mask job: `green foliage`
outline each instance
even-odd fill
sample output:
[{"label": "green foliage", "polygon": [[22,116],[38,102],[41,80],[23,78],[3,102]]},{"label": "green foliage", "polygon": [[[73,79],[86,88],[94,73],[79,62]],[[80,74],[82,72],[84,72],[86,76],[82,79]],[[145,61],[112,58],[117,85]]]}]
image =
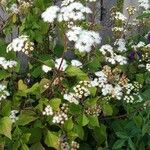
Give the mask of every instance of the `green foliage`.
[{"label": "green foliage", "polygon": [[[27,69],[25,73],[20,73],[21,61],[17,57],[18,55],[14,52],[6,53],[7,45],[4,39],[0,39],[0,57],[4,57],[11,60],[16,60],[18,64],[15,67],[6,69],[0,64],[0,85],[5,85],[7,89],[0,88],[0,97],[5,98],[0,100],[0,150],[4,145],[6,150],[48,150],[46,149],[63,150],[61,144],[67,143],[69,146],[73,143],[79,144],[79,150],[150,150],[150,122],[149,118],[150,114],[150,73],[144,68],[140,67],[141,60],[144,66],[147,62],[138,56],[133,60],[128,59],[128,64],[124,65],[114,64],[109,63],[94,44],[90,53],[81,53],[76,49],[72,48],[74,43],[70,43],[66,38],[66,33],[68,30],[68,22],[56,22],[49,24],[42,20],[41,15],[48,7],[55,3],[51,0],[33,0],[32,5],[28,8],[22,8],[20,13],[7,13],[10,15],[3,29],[3,34],[6,35],[12,33],[12,28],[17,27],[20,35],[28,35],[30,40],[34,42],[34,50],[31,54],[27,55],[28,59]],[[143,41],[148,45],[145,36],[149,30],[149,13],[142,13],[137,18],[142,26],[138,33],[126,37],[126,42],[127,52],[120,54],[128,58],[131,52],[138,52],[144,54],[146,50],[142,53],[142,48],[133,50],[131,45]],[[90,81],[95,79],[99,82],[96,78],[96,72],[102,71],[109,79],[108,83],[114,87],[118,82],[123,90],[121,100],[115,98],[116,90],[108,94],[106,89],[102,85],[96,86],[92,86]],[[131,95],[126,93],[125,88],[126,82],[139,85],[139,87],[131,89],[135,101],[129,104],[123,97]],[[93,22],[77,21],[75,25],[91,30],[98,30],[100,25]],[[71,59],[66,56],[66,50],[73,51],[74,58],[81,61],[83,65],[78,67],[71,64]],[[64,71],[60,70],[62,66],[56,67],[56,58],[61,58],[67,62],[67,66]],[[117,0],[117,11],[122,10],[123,0]],[[117,48],[114,44],[115,37],[118,38],[115,34],[110,38],[109,44]],[[16,0],[8,0],[7,7],[9,9]],[[51,71],[43,72],[43,64],[51,68]],[[74,95],[68,100],[64,95],[70,93]],[[119,34],[119,38],[125,36]],[[88,1],[82,0],[84,4]],[[129,29],[132,28],[130,24]],[[86,90],[87,93],[82,92]],[[105,80],[105,78],[100,80]],[[16,111],[14,116],[14,111]]]}]

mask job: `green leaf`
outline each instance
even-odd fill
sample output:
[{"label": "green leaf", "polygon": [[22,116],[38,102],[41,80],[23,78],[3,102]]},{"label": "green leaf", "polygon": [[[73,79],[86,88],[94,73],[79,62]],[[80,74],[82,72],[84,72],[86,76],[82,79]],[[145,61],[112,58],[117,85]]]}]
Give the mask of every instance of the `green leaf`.
[{"label": "green leaf", "polygon": [[22,144],[22,149],[20,150],[29,150],[28,146],[26,144]]},{"label": "green leaf", "polygon": [[11,101],[3,101],[5,102],[1,104],[2,106],[1,115],[5,116],[9,116],[11,111]]},{"label": "green leaf", "polygon": [[144,124],[142,128],[142,136],[143,136],[148,132],[149,128],[149,124],[147,123],[148,124]]},{"label": "green leaf", "polygon": [[96,87],[93,87],[89,88],[89,89],[91,96],[95,97],[94,96],[96,95],[97,89]]},{"label": "green leaf", "polygon": [[75,124],[74,125],[73,131],[77,134],[79,138],[83,140],[84,136],[84,131],[82,126]]},{"label": "green leaf", "polygon": [[142,126],[142,122],[143,122],[142,118],[139,114],[137,117],[136,115],[133,119],[136,125],[136,126],[140,128]]},{"label": "green leaf", "polygon": [[67,132],[72,130],[73,128],[73,123],[72,119],[67,119],[69,120],[65,121],[64,126],[64,130],[67,131]]},{"label": "green leaf", "polygon": [[119,131],[121,132],[116,132],[116,134],[119,138],[124,139],[128,139],[129,138],[127,134],[124,132],[123,132]]},{"label": "green leaf", "polygon": [[10,77],[11,74],[7,72],[4,70],[0,70],[0,80],[5,79],[9,77]]},{"label": "green leaf", "polygon": [[78,124],[82,126],[86,126],[89,122],[89,121],[85,114],[81,114],[83,115],[79,115],[77,119]]},{"label": "green leaf", "polygon": [[144,100],[149,100],[150,98],[150,89],[148,89],[144,91],[141,95]]},{"label": "green leaf", "polygon": [[148,12],[146,12],[142,14],[137,17],[137,19],[142,19],[150,17],[150,13]]},{"label": "green leaf", "polygon": [[23,80],[19,80],[18,83],[18,90],[23,91],[27,90],[27,86],[28,85],[24,84]]},{"label": "green leaf", "polygon": [[142,74],[137,74],[136,77],[136,81],[141,84],[145,83],[144,82],[144,75]]},{"label": "green leaf", "polygon": [[26,90],[25,92],[29,94],[29,93],[34,94],[35,94],[35,95],[40,93],[40,84],[39,83],[35,83],[31,88]]},{"label": "green leaf", "polygon": [[31,133],[25,133],[24,136],[23,134],[21,138],[24,143],[28,143],[29,139],[30,139]]},{"label": "green leaf", "polygon": [[11,134],[12,126],[12,122],[10,118],[9,117],[5,117],[1,119],[0,122],[0,134],[1,134],[9,138],[10,140],[11,138]]},{"label": "green leaf", "polygon": [[98,97],[95,98],[87,99],[85,102],[86,105],[89,106],[93,106],[97,104]]},{"label": "green leaf", "polygon": [[33,144],[30,148],[30,150],[45,150],[45,149],[42,145],[41,143],[37,143]]},{"label": "green leaf", "polygon": [[99,127],[95,127],[93,134],[93,136],[99,145],[100,145],[105,141],[106,137],[106,129],[105,125],[101,124],[100,125]]},{"label": "green leaf", "polygon": [[89,115],[88,117],[89,121],[89,125],[93,126],[94,127],[99,127],[99,123],[98,118],[97,116],[91,116]]},{"label": "green leaf", "polygon": [[82,113],[82,107],[80,105],[70,104],[70,113],[73,115],[78,115]]},{"label": "green leaf", "polygon": [[76,67],[72,66],[69,66],[66,71],[67,75],[71,77],[76,77],[78,81],[79,79],[79,81],[82,80],[89,80],[89,79],[86,73],[85,73],[80,69]]},{"label": "green leaf", "polygon": [[42,73],[43,73],[41,66],[39,66],[35,68],[31,73],[32,76],[36,78],[40,76],[41,74]]},{"label": "green leaf", "polygon": [[112,148],[113,149],[121,149],[124,145],[126,140],[124,139],[119,139],[121,140],[117,140],[114,144]]},{"label": "green leaf", "polygon": [[111,116],[113,114],[113,110],[110,104],[106,103],[104,103],[102,107],[102,110],[105,116]]},{"label": "green leaf", "polygon": [[61,99],[57,98],[53,98],[55,99],[51,99],[49,103],[50,103],[51,107],[56,111],[59,110],[60,105],[61,103]]},{"label": "green leaf", "polygon": [[129,146],[131,149],[132,150],[136,150],[136,149],[135,145],[131,139],[131,137],[128,141]]},{"label": "green leaf", "polygon": [[39,117],[35,116],[35,113],[31,111],[26,111],[22,112],[19,116],[19,120],[16,121],[17,124],[23,126],[24,126],[34,121]]},{"label": "green leaf", "polygon": [[59,149],[59,138],[55,132],[51,132],[48,130],[45,137],[45,141],[44,141],[47,146],[50,147],[54,148]]}]

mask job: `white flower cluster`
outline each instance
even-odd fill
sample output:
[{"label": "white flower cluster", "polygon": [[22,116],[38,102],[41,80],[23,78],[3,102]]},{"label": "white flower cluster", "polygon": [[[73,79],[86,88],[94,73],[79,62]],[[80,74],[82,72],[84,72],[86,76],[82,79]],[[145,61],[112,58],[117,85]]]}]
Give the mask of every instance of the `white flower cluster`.
[{"label": "white flower cluster", "polygon": [[75,95],[77,99],[81,99],[85,97],[88,97],[90,94],[90,92],[88,88],[92,87],[91,86],[91,83],[88,81],[80,81],[78,85],[76,85],[73,89],[75,93]]},{"label": "white flower cluster", "polygon": [[82,63],[80,61],[76,60],[72,60],[71,63],[71,65],[79,68],[82,68]]},{"label": "white flower cluster", "polygon": [[61,150],[78,150],[79,148],[79,143],[78,143],[75,141],[68,142],[68,137],[67,139],[66,135],[61,135],[60,139],[59,140],[59,146]]},{"label": "white flower cluster", "polygon": [[131,97],[133,97],[133,95],[139,95],[140,88],[143,86],[137,82],[131,83],[130,84],[128,78],[125,78],[125,76],[121,76],[121,71],[119,74],[119,70],[117,68],[113,69],[110,69],[112,68],[108,66],[104,66],[102,71],[96,72],[95,75],[96,76],[91,82],[92,86],[97,87],[99,87],[101,90],[102,95],[106,97],[106,96],[110,96],[110,97],[115,99],[120,100],[124,98],[125,101],[126,99],[128,103],[130,98],[130,102],[132,102],[134,101],[131,101]]},{"label": "white flower cluster", "polygon": [[102,110],[100,106],[101,105],[95,105],[93,106],[89,106],[89,107],[85,109],[85,112],[89,115],[95,116],[99,116]]},{"label": "white flower cluster", "polygon": [[123,22],[124,22],[128,19],[120,12],[115,12],[114,18],[115,20],[119,20]]},{"label": "white flower cluster", "polygon": [[118,64],[123,65],[127,64],[127,58],[121,55],[116,54],[113,49],[113,47],[107,44],[105,45],[104,45],[100,48],[100,52],[102,52],[102,53],[105,57],[106,61],[112,64],[115,64],[120,63]]},{"label": "white flower cluster", "polygon": [[7,90],[7,87],[5,85],[1,84],[0,85],[0,101],[4,100],[5,99],[9,96],[10,96],[10,94]]},{"label": "white flower cluster", "polygon": [[90,92],[88,88],[90,88],[92,86],[90,82],[88,81],[80,81],[78,85],[77,85],[73,88],[74,92],[71,92],[67,94],[64,94],[64,99],[70,102],[71,103],[73,103],[77,105],[79,104],[80,100],[81,99],[90,95]]},{"label": "white flower cluster", "polygon": [[67,119],[68,121],[68,114],[67,116],[68,109],[68,105],[67,104],[63,104],[61,108],[60,107],[60,111],[55,112],[52,120],[53,123],[64,124]]},{"label": "white flower cluster", "polygon": [[44,65],[43,64],[42,69],[45,73],[47,73],[52,70],[52,68],[46,65]]},{"label": "white flower cluster", "polygon": [[139,49],[137,48],[141,48],[145,46],[145,43],[141,41],[137,44],[136,45],[132,45],[132,48],[134,48],[134,50]]},{"label": "white flower cluster", "polygon": [[33,2],[32,1],[32,0],[25,1],[23,0],[17,0],[17,3],[13,3],[10,8],[7,8],[7,10],[14,14],[24,13],[24,10],[26,10],[30,7],[31,7]]},{"label": "white flower cluster", "polygon": [[51,106],[49,105],[47,106],[46,106],[43,112],[43,115],[50,116],[52,116],[53,115],[53,111]]},{"label": "white flower cluster", "polygon": [[12,13],[17,14],[19,13],[19,9],[17,5],[17,4],[14,3],[14,5],[13,3],[9,9]]},{"label": "white flower cluster", "polygon": [[65,71],[68,66],[66,60],[62,58],[59,58],[55,60],[55,68],[61,71]]},{"label": "white flower cluster", "polygon": [[[127,95],[124,96],[124,100],[128,103],[141,102],[141,99],[139,93],[140,88],[142,88],[142,85],[137,82],[132,83],[134,84],[130,83],[129,83],[126,85],[124,87],[126,91],[125,94]],[[135,99],[134,96],[138,96],[139,97]]]},{"label": "white flower cluster", "polygon": [[124,31],[124,28],[122,27],[113,27],[112,30],[114,32],[120,32]]},{"label": "white flower cluster", "polygon": [[100,87],[101,89],[102,95],[104,96],[111,95],[112,98],[116,98],[117,100],[121,100],[122,96],[123,96],[123,92],[121,91],[123,91],[122,87],[118,84],[117,83],[114,87],[114,85],[109,83],[108,78],[108,76],[102,71],[98,71],[100,72],[96,72],[95,74],[97,77],[93,79],[95,80],[91,81],[92,86],[96,87]]},{"label": "white flower cluster", "polygon": [[65,94],[63,95],[65,96],[63,96],[65,100],[70,101],[68,102],[73,103],[77,105],[79,104],[79,100],[77,99],[75,94],[70,92],[71,93]]},{"label": "white flower cluster", "polygon": [[11,119],[13,123],[14,123],[20,118],[16,115],[20,112],[17,110],[12,110],[10,113],[9,119],[10,118]]},{"label": "white flower cluster", "polygon": [[74,26],[66,33],[66,35],[69,41],[73,41],[75,44],[75,48],[79,50],[81,52],[89,52],[93,49],[91,48],[97,44],[100,44],[101,40],[101,39],[99,35],[99,33],[92,31],[85,30],[80,27]]},{"label": "white flower cluster", "polygon": [[147,69],[150,73],[150,63],[147,63],[146,66],[146,71]]},{"label": "white flower cluster", "polygon": [[5,69],[7,69],[15,67],[17,64],[17,62],[15,61],[10,60],[6,60],[4,57],[0,57],[0,66],[1,66]]},{"label": "white flower cluster", "polygon": [[53,23],[56,18],[59,22],[66,21],[71,21],[84,20],[85,18],[85,14],[87,14],[92,13],[90,9],[87,7],[83,6],[83,4],[79,2],[75,2],[72,0],[66,0],[62,2],[61,7],[55,6],[50,6],[50,7],[46,9],[46,11],[42,13],[42,17],[45,22]]},{"label": "white flower cluster", "polygon": [[120,38],[122,39],[117,39],[114,44],[114,45],[118,46],[117,51],[119,52],[123,52],[127,51],[125,39]]},{"label": "white flower cluster", "polygon": [[141,7],[145,9],[146,10],[150,9],[150,4],[149,0],[138,0],[139,4],[140,3],[139,7]]},{"label": "white flower cluster", "polygon": [[7,52],[12,51],[18,52],[21,51],[25,53],[27,56],[29,53],[29,52],[34,50],[34,43],[32,42],[30,42],[29,37],[24,35],[23,35],[15,39],[13,39],[13,40],[7,47]]}]

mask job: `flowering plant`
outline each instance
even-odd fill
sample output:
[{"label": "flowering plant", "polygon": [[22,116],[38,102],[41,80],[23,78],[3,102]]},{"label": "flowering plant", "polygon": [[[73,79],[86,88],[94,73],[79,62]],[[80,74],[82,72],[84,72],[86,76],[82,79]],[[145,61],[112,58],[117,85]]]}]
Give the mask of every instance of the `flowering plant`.
[{"label": "flowering plant", "polygon": [[[95,9],[88,7],[87,2],[96,6],[96,0],[77,1],[73,0],[64,0],[57,4],[52,1],[44,0],[25,1],[19,0],[2,0],[1,3],[6,10],[9,16],[2,28],[2,33],[7,36],[15,27],[19,35],[8,44],[2,39],[0,41],[0,130],[0,147],[12,150],[44,150],[48,149],[65,150],[94,150],[117,149],[146,150],[150,148],[150,122],[149,118],[150,112],[150,40],[149,3],[145,1],[139,0],[142,13],[131,22],[131,19],[138,10],[133,6],[127,7],[128,16],[124,16],[117,8],[112,9],[112,13],[111,20],[113,24],[112,30],[113,34],[111,38],[102,44],[103,37],[100,36],[99,31],[101,27],[95,23],[97,11]],[[27,60],[24,64],[18,55],[23,55]],[[139,29],[139,33],[134,31]]]}]

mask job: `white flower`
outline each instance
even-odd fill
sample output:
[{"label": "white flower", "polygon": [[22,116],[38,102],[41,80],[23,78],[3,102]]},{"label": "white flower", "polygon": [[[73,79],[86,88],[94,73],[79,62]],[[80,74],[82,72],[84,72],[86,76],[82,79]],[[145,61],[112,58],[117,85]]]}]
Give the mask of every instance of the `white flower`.
[{"label": "white flower", "polygon": [[57,17],[57,15],[60,10],[61,9],[57,6],[50,6],[50,7],[46,9],[46,11],[41,14],[43,15],[41,15],[44,21],[47,22],[51,23],[54,22],[54,21]]},{"label": "white flower", "polygon": [[121,65],[127,64],[127,58],[124,58],[126,57],[119,55],[117,55],[113,58]]},{"label": "white flower", "polygon": [[120,20],[124,22],[128,19],[120,12],[116,12],[115,15],[115,17],[113,17],[117,20]]},{"label": "white flower", "polygon": [[44,66],[43,64],[42,69],[45,73],[47,73],[52,70],[52,68],[45,65]]},{"label": "white flower", "polygon": [[79,104],[79,102],[76,97],[74,93],[70,93],[68,94],[64,94],[64,99],[70,102],[71,103],[73,103],[77,105]]},{"label": "white flower", "polygon": [[108,51],[112,56],[113,54],[113,47],[111,45],[107,44],[105,45],[103,45],[100,49],[100,53],[101,51],[103,55],[106,55]]},{"label": "white flower", "polygon": [[65,60],[61,58],[57,59],[55,61],[55,68],[59,69],[57,70],[65,71],[68,66],[66,60]]},{"label": "white flower", "polygon": [[16,5],[15,3],[11,5],[10,9],[9,9],[12,13],[17,14],[19,13],[19,10],[17,4]]},{"label": "white flower", "polygon": [[66,21],[74,20],[75,21],[80,20],[84,20],[85,18],[85,17],[84,13],[88,13],[86,14],[92,13],[90,9],[89,8],[82,5],[82,3],[78,2],[74,2],[70,3],[70,1],[67,6],[63,6],[60,10],[60,13],[58,15],[58,20],[59,22]]},{"label": "white flower", "polygon": [[34,43],[29,41],[29,37],[25,35],[23,35],[15,39],[13,39],[13,40],[7,47],[7,52],[12,51],[18,52],[21,51],[28,55],[30,51],[33,51],[34,50],[33,45],[34,47]]},{"label": "white flower", "polygon": [[127,51],[127,49],[125,45],[126,45],[125,39],[124,39],[120,38],[122,39],[117,39],[115,43],[113,44],[115,45],[119,46],[118,47],[117,51],[119,52],[123,52]]},{"label": "white flower", "polygon": [[111,93],[113,90],[113,86],[110,84],[105,84],[104,86],[103,84],[102,91],[102,95],[105,96],[109,94],[111,94]]},{"label": "white flower", "polygon": [[117,85],[113,88],[112,93],[112,97],[118,99],[116,100],[121,100],[122,97],[123,95],[122,89],[123,90],[121,86],[119,85]]},{"label": "white flower", "polygon": [[80,61],[76,60],[72,60],[71,62],[72,66],[73,66],[77,67],[82,68],[82,63]]},{"label": "white flower", "polygon": [[139,7],[142,7],[147,10],[150,8],[149,0],[138,0],[139,4],[140,3]]},{"label": "white flower", "polygon": [[9,61],[4,58],[5,57],[0,57],[0,66],[1,66],[5,69],[7,69],[15,67],[17,64],[17,62],[15,61],[9,60]]},{"label": "white flower", "polygon": [[117,32],[117,31],[121,32],[125,30],[124,29],[123,27],[114,27],[113,26],[112,31]]},{"label": "white flower", "polygon": [[10,93],[7,91],[7,87],[5,85],[1,84],[0,85],[0,101],[5,100],[9,95],[10,97]]},{"label": "white flower", "polygon": [[69,41],[71,41],[75,42],[75,48],[79,50],[81,52],[90,52],[92,48],[92,46],[95,46],[96,44],[100,44],[101,40],[100,35],[99,37],[99,33],[92,31],[85,30],[79,27],[74,26],[74,27],[71,28],[66,34],[67,37]]},{"label": "white flower", "polygon": [[17,110],[12,110],[9,117],[12,121],[14,123],[20,118],[16,116],[18,115],[17,114],[20,112]]},{"label": "white flower", "polygon": [[53,115],[53,111],[51,106],[49,105],[47,106],[46,106],[43,112],[43,115],[49,116]]},{"label": "white flower", "polygon": [[146,64],[146,71],[147,69],[150,73],[150,64],[148,64],[150,63]]}]

